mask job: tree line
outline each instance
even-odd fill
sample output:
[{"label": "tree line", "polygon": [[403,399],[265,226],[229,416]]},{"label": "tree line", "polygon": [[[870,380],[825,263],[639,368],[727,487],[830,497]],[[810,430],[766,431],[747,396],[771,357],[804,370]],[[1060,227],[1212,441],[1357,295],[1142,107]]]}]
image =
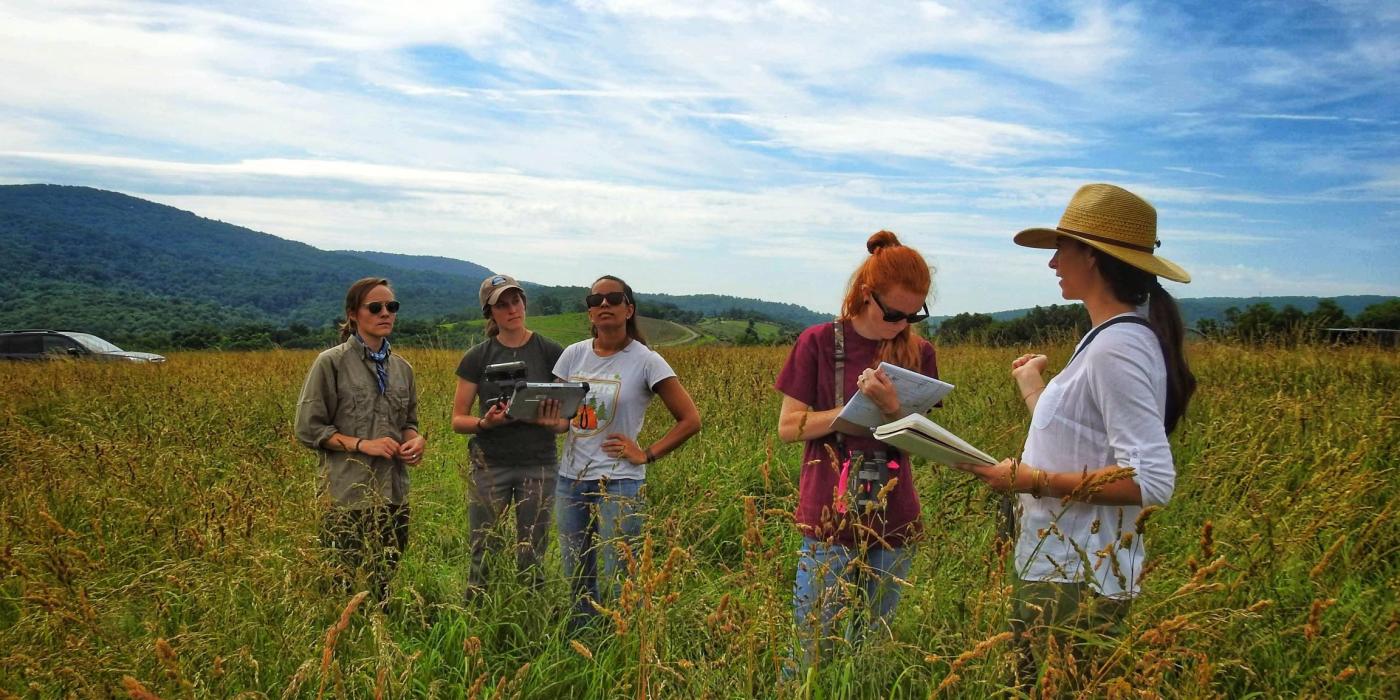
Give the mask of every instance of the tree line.
[{"label": "tree line", "polygon": [[[190,321],[189,317],[168,319],[172,326],[153,328],[117,324],[95,332],[125,348],[149,350],[207,350],[322,349],[338,343],[338,318],[318,326],[297,322],[282,324],[258,320],[233,319],[228,322]],[[396,322],[392,341],[405,347],[466,348],[485,339],[483,326],[468,322],[481,320],[481,316],[463,312],[432,319],[399,318]],[[737,345],[752,345],[791,342],[797,334],[791,323],[771,318],[765,314],[735,307],[726,311],[721,317],[749,321],[748,332],[733,340]],[[586,311],[586,307],[579,295],[538,293],[530,297],[530,314],[542,316]],[[700,312],[682,309],[672,303],[638,300],[639,315],[686,325],[698,324],[704,317]],[[756,322],[773,323],[784,330],[775,338],[764,340],[753,330]]]},{"label": "tree line", "polygon": [[[1312,311],[1305,312],[1290,304],[1277,309],[1268,303],[1255,303],[1243,309],[1233,306],[1226,309],[1220,319],[1202,318],[1189,330],[1204,338],[1253,344],[1325,342],[1329,340],[1327,329],[1356,327],[1379,329],[1400,329],[1400,299],[1393,299],[1371,305],[1352,318],[1333,299],[1322,299]],[[943,343],[973,343],[1000,346],[1039,344],[1067,338],[1075,338],[1090,330],[1090,320],[1082,304],[1037,306],[1021,317],[1000,321],[985,313],[962,313],[944,320],[932,335]]]},{"label": "tree line", "polygon": [[1267,303],[1253,304],[1242,310],[1236,307],[1226,309],[1221,320],[1203,319],[1196,324],[1196,329],[1201,335],[1214,339],[1231,340],[1254,344],[1284,342],[1316,342],[1329,340],[1327,329],[1344,328],[1400,329],[1400,299],[1394,299],[1369,306],[1352,318],[1332,299],[1322,299],[1311,312],[1304,312],[1290,304],[1278,309]]}]

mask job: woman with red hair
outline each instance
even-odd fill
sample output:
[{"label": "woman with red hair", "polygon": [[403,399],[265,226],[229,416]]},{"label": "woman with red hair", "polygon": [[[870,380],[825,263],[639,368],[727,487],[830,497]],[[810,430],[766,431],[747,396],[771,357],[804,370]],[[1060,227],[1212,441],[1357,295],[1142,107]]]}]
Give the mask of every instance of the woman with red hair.
[{"label": "woman with red hair", "polygon": [[[931,288],[931,271],[917,250],[900,244],[895,234],[880,230],[867,240],[869,255],[851,277],[839,319],[807,328],[799,337],[774,385],[783,396],[778,431],[783,442],[805,441],[795,519],[803,536],[794,586],[794,614],[804,667],[815,662],[842,609],[854,602],[864,614],[842,617],[851,622],[844,634],[848,641],[859,642],[868,628],[887,628],[900,596],[899,582],[908,575],[913,544],[921,535],[920,505],[908,458],[868,433],[842,434],[833,424],[846,401],[858,391],[868,397],[890,421],[906,415],[889,378],[877,367],[883,361],[933,377],[938,376],[934,347],[910,327],[928,317],[926,300]],[[857,483],[859,476],[878,472],[881,484]],[[861,489],[878,496],[873,503],[860,502],[854,496]],[[882,461],[887,468],[866,470]]]}]

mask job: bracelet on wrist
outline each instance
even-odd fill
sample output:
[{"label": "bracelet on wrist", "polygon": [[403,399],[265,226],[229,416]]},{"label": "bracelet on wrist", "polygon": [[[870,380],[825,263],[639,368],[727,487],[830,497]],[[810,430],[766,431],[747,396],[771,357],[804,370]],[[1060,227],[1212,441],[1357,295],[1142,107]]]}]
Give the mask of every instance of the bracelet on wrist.
[{"label": "bracelet on wrist", "polygon": [[351,452],[360,452],[360,448],[362,441],[363,443],[364,438],[358,438]]},{"label": "bracelet on wrist", "polygon": [[1046,386],[1042,386],[1027,393],[1022,396],[1022,400],[1025,401],[1044,390]]},{"label": "bracelet on wrist", "polygon": [[658,457],[654,453],[650,447],[644,450],[645,459],[644,464],[650,464],[656,461]]},{"label": "bracelet on wrist", "polygon": [[1048,473],[1041,469],[1035,468],[1032,473],[1032,484],[1029,494],[1036,498],[1041,498],[1045,496],[1048,485]]}]

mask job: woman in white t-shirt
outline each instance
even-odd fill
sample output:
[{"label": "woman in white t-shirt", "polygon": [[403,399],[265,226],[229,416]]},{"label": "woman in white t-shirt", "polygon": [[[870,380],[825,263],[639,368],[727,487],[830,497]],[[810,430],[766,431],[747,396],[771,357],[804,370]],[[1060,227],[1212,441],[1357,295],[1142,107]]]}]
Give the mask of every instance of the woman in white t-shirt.
[{"label": "woman in white t-shirt", "polygon": [[[590,601],[601,601],[600,592],[619,572],[615,542],[620,538],[634,547],[641,533],[644,483],[648,465],[678,448],[702,428],[698,409],[665,359],[647,345],[637,323],[635,297],[630,286],[615,276],[599,277],[586,297],[592,337],[566,347],[555,365],[553,374],[562,381],[589,383],[587,399],[569,424],[556,479],[555,506],[564,575],[571,583],[574,601],[569,630],[574,631],[597,614]],[[676,423],[659,439],[644,448],[637,441],[652,396],[660,396]],[[601,549],[605,585],[599,587],[597,559]]]},{"label": "woman in white t-shirt", "polygon": [[1017,576],[1011,625],[1023,642],[1022,685],[1037,678],[1032,648],[1045,641],[1047,627],[1111,632],[1126,613],[1131,599],[1137,595],[1145,552],[1138,521],[1144,507],[1166,505],[1174,490],[1175,468],[1167,437],[1183,415],[1197,383],[1184,358],[1182,320],[1173,298],[1159,285],[1158,277],[1189,283],[1189,273],[1156,254],[1156,211],[1146,200],[1113,185],[1091,183],[1076,192],[1056,229],[1030,228],[1014,236],[1020,246],[1056,249],[1048,265],[1056,272],[1064,299],[1083,301],[1093,325],[1064,369],[1047,384],[1042,378],[1047,362],[1045,355],[1025,354],[1012,362],[1012,373],[1033,420],[1021,459],[990,466],[959,465],[996,490],[1018,494]]}]

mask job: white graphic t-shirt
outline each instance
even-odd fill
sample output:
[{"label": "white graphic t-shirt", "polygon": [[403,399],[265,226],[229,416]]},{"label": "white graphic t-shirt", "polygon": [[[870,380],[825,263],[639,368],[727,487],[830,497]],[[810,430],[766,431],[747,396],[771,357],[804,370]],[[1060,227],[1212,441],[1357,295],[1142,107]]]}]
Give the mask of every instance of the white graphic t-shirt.
[{"label": "white graphic t-shirt", "polygon": [[635,440],[641,431],[646,411],[658,382],[677,375],[660,354],[635,340],[613,355],[602,357],[593,352],[592,338],[567,346],[554,367],[554,375],[566,381],[589,383],[589,393],[571,423],[559,464],[559,475],[566,478],[588,480],[607,479],[645,479],[646,466],[633,464],[624,458],[612,458],[604,452],[602,446],[610,434],[621,433]]}]

